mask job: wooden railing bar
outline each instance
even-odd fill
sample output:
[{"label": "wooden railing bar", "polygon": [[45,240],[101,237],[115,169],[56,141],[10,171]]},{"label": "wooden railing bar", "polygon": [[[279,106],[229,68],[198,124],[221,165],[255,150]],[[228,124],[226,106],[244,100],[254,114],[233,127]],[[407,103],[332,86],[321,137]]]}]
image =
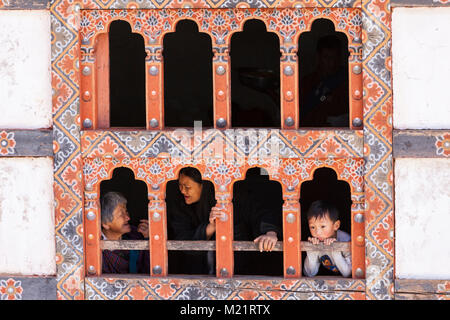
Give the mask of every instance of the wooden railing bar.
[{"label": "wooden railing bar", "polygon": [[[167,243],[167,249],[176,251],[180,250],[193,251],[214,251],[216,247],[215,241],[183,241],[169,240]],[[101,250],[149,250],[149,245],[147,240],[125,240],[119,241],[101,240]],[[351,249],[351,242],[335,242],[329,246],[322,244],[314,245],[307,241],[301,241],[301,251],[323,251],[327,250],[349,252]],[[259,247],[252,241],[233,241],[233,251],[259,251]],[[275,252],[279,252],[283,251],[283,242],[279,241],[273,250]]]}]

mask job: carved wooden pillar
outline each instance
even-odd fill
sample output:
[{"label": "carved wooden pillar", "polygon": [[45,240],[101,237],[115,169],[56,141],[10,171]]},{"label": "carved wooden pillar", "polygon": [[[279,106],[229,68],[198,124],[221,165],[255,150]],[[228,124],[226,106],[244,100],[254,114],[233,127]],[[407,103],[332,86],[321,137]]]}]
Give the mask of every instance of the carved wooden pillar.
[{"label": "carved wooden pillar", "polygon": [[299,111],[298,100],[298,74],[297,53],[297,49],[293,49],[288,53],[283,53],[280,64],[280,81],[281,103],[281,129],[298,129],[299,118],[298,109]]},{"label": "carved wooden pillar", "polygon": [[84,198],[84,214],[83,219],[84,223],[85,245],[85,270],[87,275],[94,276],[99,276],[102,272],[102,255],[100,243],[101,239],[101,214],[99,200],[99,185],[94,186],[86,180]]},{"label": "carved wooden pillar", "polygon": [[301,215],[299,199],[299,187],[297,184],[296,189],[290,186],[286,188],[283,185],[283,197],[284,201],[283,210],[283,234],[284,278],[297,278],[301,277],[302,270],[300,241],[301,227]]},{"label": "carved wooden pillar", "polygon": [[231,73],[230,64],[230,59],[227,47],[214,48],[213,66],[213,70],[214,104],[214,128],[225,129],[231,127],[231,96],[230,77]]},{"label": "carved wooden pillar", "polygon": [[146,82],[147,86],[146,93],[146,128],[149,130],[161,130],[164,126],[164,90],[163,59],[161,53],[161,46],[146,47],[147,56],[146,63]]},{"label": "carved wooden pillar", "polygon": [[349,123],[351,129],[362,129],[363,125],[363,78],[361,58],[362,52],[361,36],[358,37],[352,37],[348,39],[349,43],[350,44],[351,40],[353,43],[352,47],[349,45],[349,53],[350,51],[349,60],[349,112],[350,116]]},{"label": "carved wooden pillar", "polygon": [[227,190],[222,190],[224,186],[219,186],[216,193],[217,207],[227,212],[227,216],[225,219],[216,221],[216,273],[218,277],[229,278],[233,276],[234,270],[233,234],[233,206],[231,201],[232,193]]},{"label": "carved wooden pillar", "polygon": [[156,193],[149,194],[149,205],[148,209],[149,223],[149,237],[150,259],[150,270],[151,276],[167,276],[168,272],[168,257],[166,240],[167,242],[167,219],[166,214],[165,191],[160,191]]},{"label": "carved wooden pillar", "polygon": [[352,278],[365,278],[365,208],[364,210],[365,204],[364,192],[361,184],[352,191],[351,222],[351,235],[352,241],[351,245],[352,261]]}]

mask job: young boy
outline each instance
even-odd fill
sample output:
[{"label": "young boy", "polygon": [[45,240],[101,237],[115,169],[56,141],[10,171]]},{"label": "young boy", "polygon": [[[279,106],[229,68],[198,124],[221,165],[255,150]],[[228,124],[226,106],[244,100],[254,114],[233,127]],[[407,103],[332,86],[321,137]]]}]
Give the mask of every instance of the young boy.
[{"label": "young boy", "polygon": [[[308,225],[312,236],[308,238],[308,241],[314,244],[318,244],[322,242],[327,246],[331,245],[334,241],[347,242],[351,240],[350,235],[344,231],[338,230],[340,226],[339,215],[338,210],[332,205],[323,200],[319,200],[312,203],[307,214]],[[304,263],[304,273],[309,277],[315,276],[319,270],[320,264],[337,275],[340,273],[345,277],[351,276],[352,269],[351,256],[351,252],[346,252],[330,250],[324,251],[308,251]]]}]

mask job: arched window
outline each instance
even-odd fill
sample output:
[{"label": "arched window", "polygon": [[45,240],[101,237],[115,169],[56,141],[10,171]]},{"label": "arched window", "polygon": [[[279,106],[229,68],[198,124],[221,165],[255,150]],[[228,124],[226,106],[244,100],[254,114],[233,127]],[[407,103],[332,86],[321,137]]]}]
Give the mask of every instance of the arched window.
[{"label": "arched window", "polygon": [[131,28],[128,22],[120,20],[111,22],[109,34],[110,84],[109,90],[110,104],[110,116],[109,127],[146,127],[146,96],[145,63],[146,54],[145,49],[144,40],[142,36],[132,32]]},{"label": "arched window", "polygon": [[[301,187],[300,197],[301,211],[301,241],[308,241],[308,237],[310,237],[310,232],[306,215],[308,210],[313,202],[317,200],[324,200],[334,205],[337,209],[339,213],[340,226],[339,230],[345,231],[346,233],[351,234],[351,192],[349,184],[346,181],[338,180],[336,172],[332,169],[328,168],[320,168],[315,171],[313,180],[304,182]],[[325,270],[320,269],[318,275],[327,274]],[[307,252],[302,252],[302,260],[303,262]]]},{"label": "arched window", "polygon": [[236,33],[232,36],[230,46],[231,68],[231,91],[232,127],[280,127],[280,48],[279,39],[276,34],[267,31],[264,22],[254,19],[245,22],[243,32]]},{"label": "arched window", "polygon": [[[234,183],[233,190],[233,209],[234,241],[253,241],[260,236],[268,233],[266,232],[276,232],[278,241],[282,240],[282,207],[283,203],[282,188],[279,182],[270,180],[265,170],[257,167],[247,170],[246,179]],[[283,276],[283,255],[282,251],[263,252],[257,251],[234,251],[234,260],[235,269],[234,274],[239,275],[252,275]]]},{"label": "arched window", "polygon": [[212,69],[212,56],[213,58],[211,39],[207,34],[198,32],[198,27],[196,23],[190,20],[182,20],[177,23],[176,32],[166,34],[163,41],[164,75],[164,121],[166,127],[194,127],[194,121],[201,121],[203,127],[213,127],[213,92]]},{"label": "arched window", "polygon": [[299,39],[298,49],[299,61],[299,121],[300,127],[349,127],[349,92],[348,59],[349,55],[348,46],[348,40],[344,33],[335,31],[333,23],[327,19],[318,19],[313,22],[310,32],[302,33]]}]

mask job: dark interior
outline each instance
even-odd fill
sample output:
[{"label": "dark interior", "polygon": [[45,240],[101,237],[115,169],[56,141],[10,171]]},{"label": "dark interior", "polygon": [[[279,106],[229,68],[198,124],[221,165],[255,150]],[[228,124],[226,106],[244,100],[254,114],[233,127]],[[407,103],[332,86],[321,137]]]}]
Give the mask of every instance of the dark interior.
[{"label": "dark interior", "polygon": [[133,33],[128,22],[120,20],[116,20],[110,24],[109,38],[110,70],[110,127],[146,127],[146,92],[145,69],[145,62],[146,54],[143,36]]},{"label": "dark interior", "polygon": [[231,38],[230,49],[231,72],[232,127],[267,127],[280,128],[280,49],[279,38],[275,33],[267,32],[264,22],[260,20],[253,19],[245,22],[244,27],[242,32],[234,33]]},{"label": "dark interior", "polygon": [[298,47],[299,75],[299,127],[349,127],[349,105],[348,94],[349,90],[348,69],[348,40],[345,34],[341,32],[336,32],[333,23],[327,19],[318,19],[313,22],[311,31],[303,33],[299,38]]},{"label": "dark interior", "polygon": [[[262,214],[269,213],[273,216],[270,220],[266,219],[264,220],[279,226],[281,232],[278,236],[278,241],[282,241],[282,209],[283,203],[282,188],[279,182],[270,180],[265,170],[255,166],[247,171],[245,179],[234,183],[233,194],[234,240],[239,241],[252,241],[261,234],[258,222]],[[235,251],[234,253],[235,275],[241,275],[283,276],[283,252]],[[252,230],[249,224],[256,226]]]},{"label": "dark interior", "polygon": [[203,127],[213,127],[213,94],[212,61],[213,56],[211,39],[208,34],[199,32],[197,24],[190,20],[182,20],[177,23],[175,32],[166,34],[163,41],[164,77],[164,119],[166,127],[194,127],[194,121],[201,121]]}]

